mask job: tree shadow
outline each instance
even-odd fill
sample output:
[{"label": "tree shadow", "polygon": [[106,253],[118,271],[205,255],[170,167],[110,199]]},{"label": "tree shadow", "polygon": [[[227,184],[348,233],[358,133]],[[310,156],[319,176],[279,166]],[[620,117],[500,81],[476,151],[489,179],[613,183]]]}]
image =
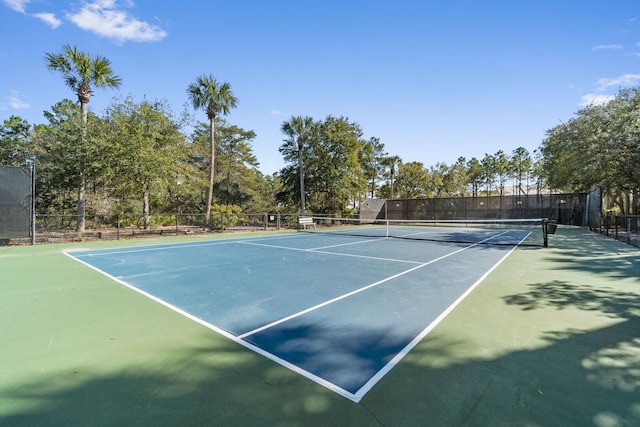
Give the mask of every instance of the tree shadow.
[{"label": "tree shadow", "polygon": [[[539,329],[535,324],[520,338],[521,324],[510,325],[509,310],[504,311],[504,319],[490,336],[494,342],[510,342],[515,349],[496,357],[481,357],[483,349],[470,348],[450,340],[456,330],[446,326],[447,320],[408,355],[406,363],[402,363],[363,399],[363,404],[377,409],[376,415],[384,425],[410,425],[422,416],[424,426],[579,426],[616,427],[640,425],[640,289],[635,285],[640,275],[637,250],[579,230],[571,230],[561,236],[543,257],[542,268],[571,271],[561,279],[522,285],[526,290],[501,297],[508,307],[518,307],[524,312],[538,311],[535,315],[518,316],[534,322],[536,318],[546,317],[544,324],[552,324],[554,318],[563,319],[566,312],[570,320],[559,323],[574,325],[569,328],[536,332],[532,343],[530,333]],[[482,324],[483,314],[471,317]],[[599,329],[590,329],[598,317]],[[580,319],[591,321],[580,328]],[[479,339],[478,345],[492,345]],[[413,404],[416,395],[422,405]]]},{"label": "tree shadow", "polygon": [[312,425],[350,423],[354,420],[366,420],[371,426],[374,421],[364,406],[359,408],[352,402],[234,343],[208,331],[214,338],[205,344],[189,348],[179,347],[168,349],[166,354],[151,356],[149,362],[131,366],[125,370],[102,375],[91,372],[91,366],[56,372],[50,372],[38,379],[32,379],[8,390],[0,387],[0,401],[21,403],[12,407],[11,413],[0,416],[0,426],[15,426],[222,426],[241,425],[246,426],[301,425],[304,419]]},{"label": "tree shadow", "polygon": [[533,310],[548,307],[561,310],[571,307],[582,310],[599,312],[611,317],[622,317],[627,318],[640,317],[640,299],[637,292],[624,292],[605,286],[596,288],[588,285],[576,285],[565,281],[556,280],[546,283],[536,283],[528,285],[531,291],[502,297],[507,304],[520,306],[524,310]]},{"label": "tree shadow", "polygon": [[547,257],[557,265],[556,269],[590,273],[613,279],[628,278],[640,281],[640,253],[637,248],[626,245],[598,234],[574,227],[561,228],[559,233],[552,240],[550,245],[552,250],[557,249]]},{"label": "tree shadow", "polygon": [[640,345],[640,319],[633,318],[596,331],[578,330],[546,333],[547,346],[536,349],[511,352],[501,357],[488,360],[474,359],[457,361],[445,366],[427,363],[435,357],[431,353],[435,345],[440,349],[450,349],[446,336],[431,346],[419,345],[408,358],[414,363],[403,363],[366,396],[362,403],[374,409],[382,425],[469,426],[621,426],[640,425]]},{"label": "tree shadow", "polygon": [[[634,314],[639,304],[630,294],[622,293],[596,307],[591,294],[572,296],[572,287],[546,292],[544,286],[525,296],[514,295],[505,300],[526,310],[574,307],[584,310],[600,310],[621,320],[601,329],[548,331],[543,334],[544,345],[485,358],[467,354],[468,342],[436,331],[421,343],[368,393],[358,405],[208,330],[202,336],[202,342],[193,346],[176,345],[163,350],[164,354],[149,355],[149,360],[118,372],[100,375],[82,367],[48,374],[7,390],[0,387],[0,400],[23,401],[11,414],[0,416],[0,425],[21,426],[211,425],[274,426],[540,426],[617,426],[640,425],[640,317]],[[380,340],[374,336],[361,339]]]},{"label": "tree shadow", "polygon": [[[573,321],[571,329],[540,330],[536,346],[520,340],[518,326],[510,327],[509,310],[483,306],[467,308],[480,311],[474,318],[482,328],[491,328],[491,322],[482,323],[486,310],[497,310],[494,316],[504,315],[499,329],[492,330],[494,342],[515,341],[517,350],[481,352],[455,333],[458,323],[446,324],[459,313],[456,309],[356,404],[307,379],[205,328],[193,333],[193,325],[186,326],[189,337],[182,339],[180,326],[162,332],[146,317],[139,322],[151,322],[139,331],[150,334],[167,333],[167,338],[133,347],[150,353],[136,356],[135,361],[115,364],[124,368],[108,370],[79,344],[71,360],[53,372],[18,365],[12,374],[5,366],[0,372],[0,425],[14,426],[164,426],[333,426],[586,426],[609,427],[640,425],[640,291],[634,286],[637,279],[637,260],[629,258],[627,249],[609,248],[608,244],[569,233],[556,241],[556,251],[547,255],[559,269],[594,272],[597,278],[625,278],[624,286],[604,280],[598,286],[561,279],[528,284],[523,292],[505,295],[502,300],[511,311],[538,312],[540,317],[555,312],[582,311],[603,316],[605,326],[590,330]],[[363,341],[394,339],[391,331],[388,336],[362,336]],[[91,322],[75,331],[93,335]],[[113,349],[97,349],[117,356]]]}]

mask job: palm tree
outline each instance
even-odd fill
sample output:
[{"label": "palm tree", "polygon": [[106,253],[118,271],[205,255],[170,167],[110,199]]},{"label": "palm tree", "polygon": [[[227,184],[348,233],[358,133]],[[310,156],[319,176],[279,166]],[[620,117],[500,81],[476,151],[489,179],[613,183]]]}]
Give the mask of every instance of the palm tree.
[{"label": "palm tree", "polygon": [[389,168],[390,186],[390,199],[394,199],[394,179],[397,169],[397,167],[401,165],[402,161],[400,157],[396,155],[382,157],[381,162],[383,166]]},{"label": "palm tree", "polygon": [[281,131],[291,138],[291,141],[297,143],[298,149],[298,163],[300,184],[301,202],[301,215],[305,215],[305,194],[304,177],[303,154],[303,148],[309,136],[309,133],[313,125],[313,119],[308,116],[292,116],[289,121],[284,122],[281,127]]},{"label": "palm tree", "polygon": [[[91,87],[108,88],[119,88],[122,79],[113,74],[110,61],[104,57],[97,55],[92,57],[87,53],[80,51],[75,46],[64,45],[60,53],[49,53],[45,54],[46,65],[49,70],[61,72],[67,86],[76,94],[81,107],[82,129],[82,143],[86,144],[87,130],[87,105],[93,92]],[[82,159],[79,159],[80,168],[79,173],[77,231],[83,233],[85,229],[85,196],[86,178]]]},{"label": "palm tree", "polygon": [[194,109],[204,108],[210,123],[209,124],[210,161],[209,182],[206,205],[206,220],[209,221],[213,196],[215,169],[215,141],[214,137],[215,127],[215,118],[221,113],[226,116],[231,108],[235,108],[237,104],[237,100],[232,93],[230,84],[226,82],[222,84],[218,83],[211,75],[202,75],[196,78],[196,82],[189,85],[187,91],[193,105]]}]

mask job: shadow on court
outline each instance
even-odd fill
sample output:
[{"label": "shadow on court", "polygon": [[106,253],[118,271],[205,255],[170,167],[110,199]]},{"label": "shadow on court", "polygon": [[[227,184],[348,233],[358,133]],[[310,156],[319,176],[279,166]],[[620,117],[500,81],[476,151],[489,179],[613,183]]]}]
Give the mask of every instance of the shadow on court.
[{"label": "shadow on court", "polygon": [[586,285],[576,285],[563,281],[553,281],[548,283],[537,283],[529,285],[531,290],[527,292],[508,296],[503,299],[509,304],[520,306],[524,310],[534,310],[549,307],[561,310],[568,308],[576,308],[582,310],[592,311],[616,318],[633,318],[640,315],[640,299],[638,293],[632,292],[617,291],[606,286],[596,288]]},{"label": "shadow on court", "polygon": [[135,293],[128,290],[52,251],[0,259],[4,275],[0,288],[0,340],[15,352],[0,354],[0,425],[15,426],[162,426],[334,426],[584,426],[611,427],[640,425],[640,294],[638,252],[577,230],[561,230],[549,250],[517,250],[364,397],[358,405]]},{"label": "shadow on court", "polygon": [[363,404],[376,409],[381,425],[415,425],[416,420],[425,420],[423,425],[448,426],[581,426],[616,427],[640,425],[640,298],[638,250],[578,229],[565,229],[553,240],[553,249],[542,251],[519,250],[475,291],[363,400]]},{"label": "shadow on court", "polygon": [[[464,345],[441,335],[427,338],[407,359],[415,363],[403,363],[364,399],[363,403],[371,407],[396,408],[377,412],[382,425],[415,425],[416,420],[423,419],[424,425],[445,426],[594,426],[600,427],[640,425],[640,318],[638,296],[629,294],[615,294],[600,303],[590,297],[586,302],[583,295],[575,297],[568,292],[560,302],[556,290],[546,293],[538,291],[522,298],[516,296],[508,301],[527,310],[535,310],[546,304],[556,308],[566,304],[583,310],[598,311],[619,318],[611,326],[589,331],[578,329],[544,332],[540,338],[547,342],[544,347],[533,350],[516,351],[492,360],[460,360]],[[444,367],[433,367],[434,360],[449,360]],[[521,303],[530,297],[536,298],[535,304]],[[408,403],[416,400],[417,395],[422,404]],[[427,366],[420,366],[420,359]]]},{"label": "shadow on court", "polygon": [[[459,360],[462,344],[441,336],[429,338],[386,377],[359,404],[355,404],[276,365],[263,360],[230,342],[215,339],[201,347],[173,349],[179,353],[149,356],[150,362],[115,374],[100,376],[83,367],[48,374],[1,393],[0,400],[23,402],[9,414],[0,417],[0,424],[10,426],[56,426],[105,425],[179,425],[308,426],[312,425],[395,426],[484,426],[489,425],[522,426],[627,426],[640,424],[640,336],[640,318],[629,315],[625,320],[597,331],[576,330],[546,333],[547,346],[538,350],[513,352],[492,360]],[[436,356],[453,361],[442,367],[423,365],[420,361],[424,358],[431,360]],[[632,308],[619,306],[625,314]]]},{"label": "shadow on court", "polygon": [[631,278],[640,282],[640,257],[637,248],[613,240],[596,233],[589,233],[579,229],[569,228],[563,228],[561,238],[552,240],[553,248],[563,251],[563,257],[553,257],[554,269],[581,272],[593,273],[595,280],[599,276],[606,279],[616,279]]}]

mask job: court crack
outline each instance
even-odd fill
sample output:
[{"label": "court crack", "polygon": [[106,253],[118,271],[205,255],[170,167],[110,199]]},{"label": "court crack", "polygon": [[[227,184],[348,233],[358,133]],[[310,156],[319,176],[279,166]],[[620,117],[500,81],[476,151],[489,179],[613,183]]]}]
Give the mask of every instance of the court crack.
[{"label": "court crack", "polygon": [[364,404],[361,405],[370,413],[370,414],[377,422],[379,426],[384,427],[386,427],[386,425],[383,421],[379,419],[375,413],[368,405]]}]

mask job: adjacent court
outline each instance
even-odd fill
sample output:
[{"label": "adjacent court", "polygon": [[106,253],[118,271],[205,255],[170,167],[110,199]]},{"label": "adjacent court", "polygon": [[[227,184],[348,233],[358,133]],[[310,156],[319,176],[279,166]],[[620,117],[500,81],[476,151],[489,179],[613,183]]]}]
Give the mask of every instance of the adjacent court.
[{"label": "adjacent court", "polygon": [[490,233],[483,231],[476,243],[444,243],[373,237],[300,233],[289,235],[115,249],[68,251],[68,255],[89,266],[251,349],[352,400],[357,402],[457,304],[529,234],[523,231],[510,231],[514,244],[484,245],[487,240],[504,238],[505,232],[498,230]]}]

